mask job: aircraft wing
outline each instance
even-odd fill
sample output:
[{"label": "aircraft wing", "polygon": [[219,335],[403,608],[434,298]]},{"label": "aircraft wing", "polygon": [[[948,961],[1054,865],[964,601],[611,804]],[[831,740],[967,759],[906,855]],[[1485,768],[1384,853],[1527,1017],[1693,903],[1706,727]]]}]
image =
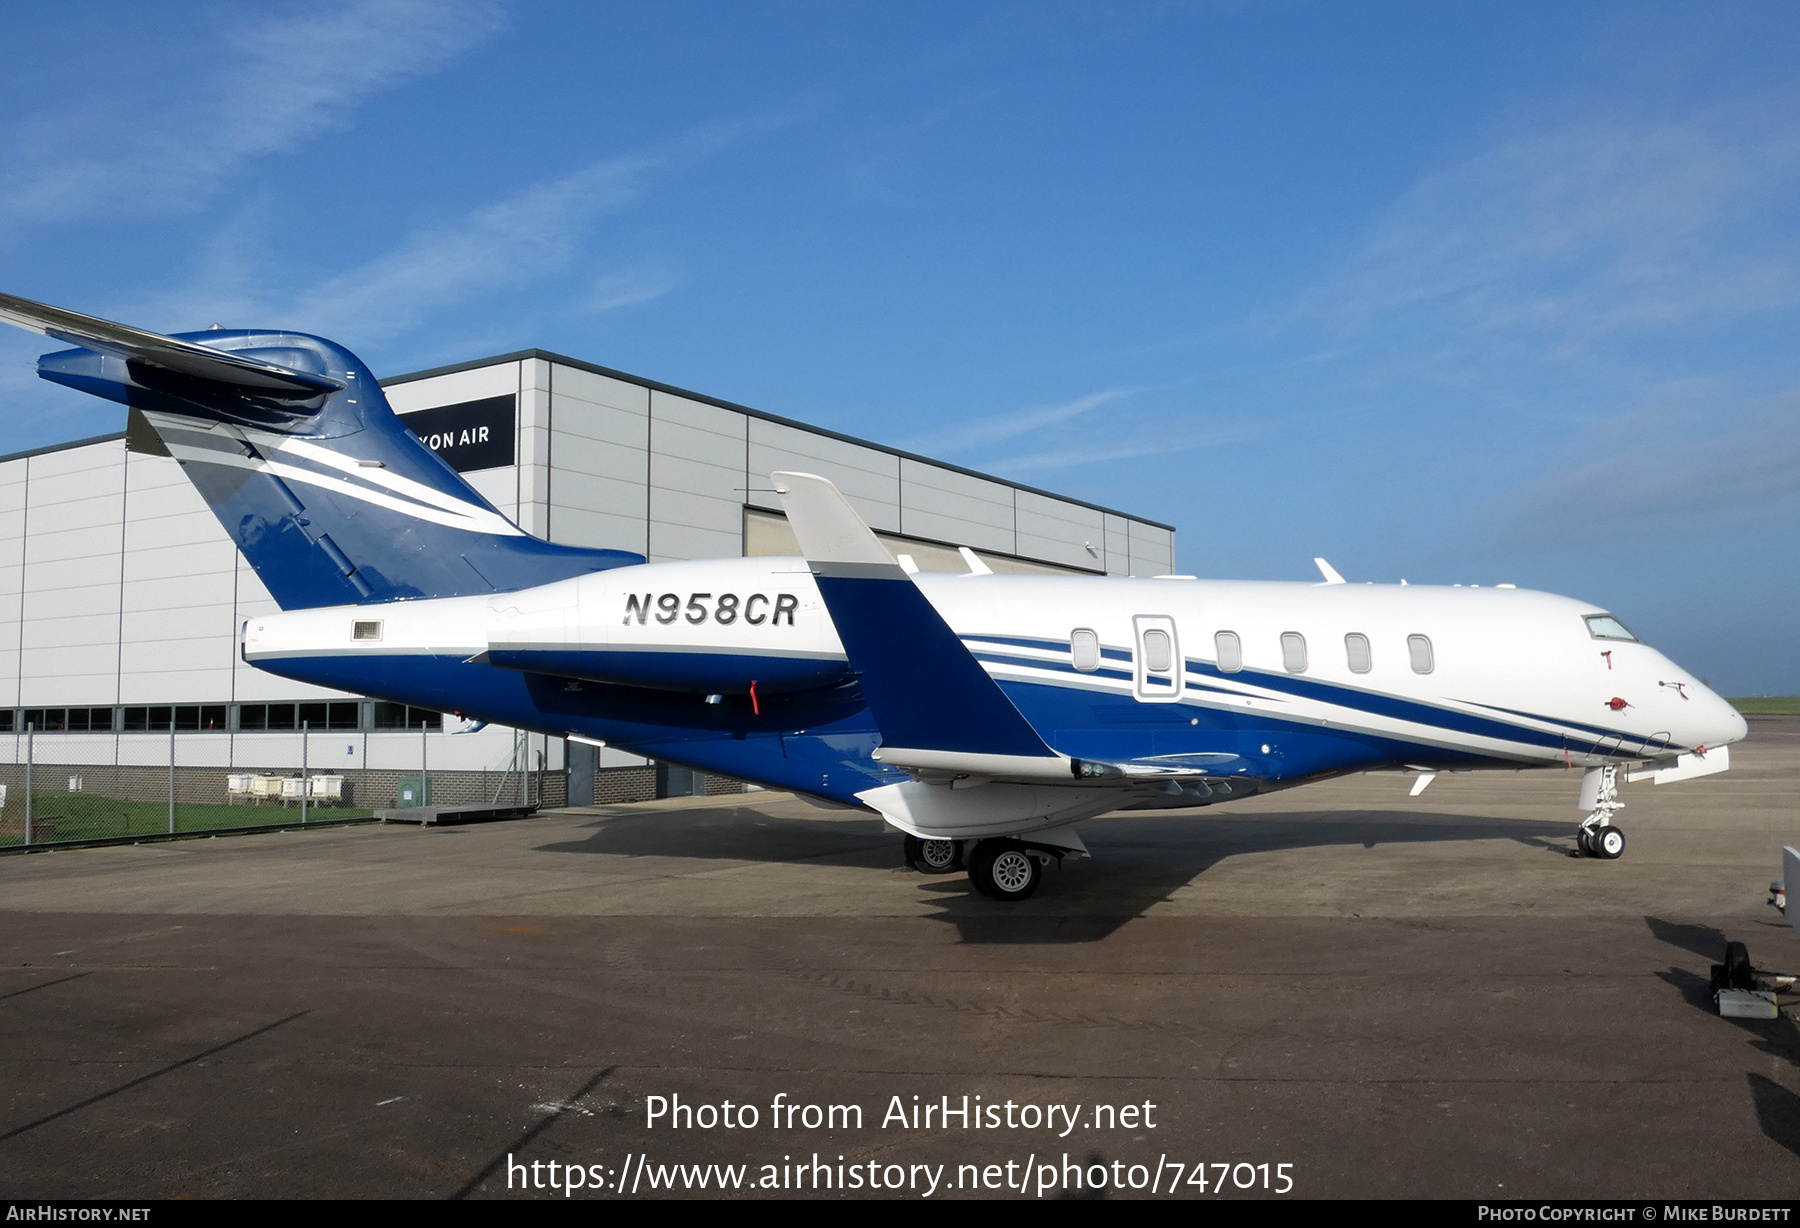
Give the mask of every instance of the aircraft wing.
[{"label": "aircraft wing", "polygon": [[867,791],[857,796],[902,830],[924,838],[1036,832],[1038,840],[1078,819],[1124,807],[1197,805],[1257,791],[1261,786],[1235,754],[1174,755],[1120,762],[1076,759],[1053,750],[970,652],[833,484],[815,475],[778,471],[772,478],[882,738],[875,759],[907,770],[914,780]]},{"label": "aircraft wing", "polygon": [[0,293],[0,320],[58,341],[190,378],[252,390],[263,395],[313,397],[345,388],[342,380],[250,358],[186,340],[170,337],[6,294]]}]

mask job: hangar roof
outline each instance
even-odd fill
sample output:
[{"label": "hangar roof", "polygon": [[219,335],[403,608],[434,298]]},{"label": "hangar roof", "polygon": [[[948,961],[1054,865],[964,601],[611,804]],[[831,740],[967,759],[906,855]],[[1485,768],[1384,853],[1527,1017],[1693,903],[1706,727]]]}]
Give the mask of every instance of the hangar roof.
[{"label": "hangar roof", "polygon": [[[1067,503],[1110,514],[1172,532],[1175,527],[1142,516],[1007,479],[707,395],[549,351],[534,348],[384,378],[379,381],[384,387],[522,360],[537,359],[571,367],[827,437],[997,483]],[[121,431],[0,455],[0,463],[125,438],[125,433]]]},{"label": "hangar roof", "polygon": [[1018,482],[757,409],[723,399],[549,351],[533,348],[380,379],[382,387],[518,361],[536,359],[563,365],[816,434],[989,481],[1174,532],[1175,527],[1142,516]]}]

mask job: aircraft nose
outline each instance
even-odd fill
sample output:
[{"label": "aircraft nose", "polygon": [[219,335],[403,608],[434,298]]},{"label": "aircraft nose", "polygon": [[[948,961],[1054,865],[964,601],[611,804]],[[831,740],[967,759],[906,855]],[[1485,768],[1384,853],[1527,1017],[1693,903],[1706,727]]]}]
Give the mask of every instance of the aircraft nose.
[{"label": "aircraft nose", "polygon": [[1747,735],[1747,721],[1728,701],[1708,690],[1704,696],[1709,709],[1704,713],[1697,745],[1712,746],[1725,745],[1743,740]]},{"label": "aircraft nose", "polygon": [[1729,736],[1721,740],[1723,743],[1736,742],[1744,739],[1747,735],[1747,722],[1742,714],[1732,707],[1729,716]]}]

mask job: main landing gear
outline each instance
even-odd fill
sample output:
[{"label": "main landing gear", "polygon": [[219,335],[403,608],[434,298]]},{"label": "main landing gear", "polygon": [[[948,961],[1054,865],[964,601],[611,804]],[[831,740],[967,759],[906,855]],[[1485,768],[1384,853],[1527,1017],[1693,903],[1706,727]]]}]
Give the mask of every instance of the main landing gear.
[{"label": "main landing gear", "polygon": [[1623,831],[1612,823],[1613,816],[1624,806],[1618,799],[1618,765],[1611,764],[1591,770],[1583,784],[1583,808],[1592,807],[1578,830],[1576,841],[1579,856],[1610,860],[1618,859],[1625,852],[1626,843]]},{"label": "main landing gear", "polygon": [[1022,900],[1034,893],[1041,881],[1043,863],[1038,858],[1048,859],[1048,855],[1028,849],[1017,841],[1002,839],[985,839],[977,843],[969,859],[970,879],[979,891],[990,898],[1002,901]]},{"label": "main landing gear", "polygon": [[962,842],[948,839],[921,839],[915,836],[906,835],[903,844],[904,855],[909,866],[920,873],[936,875],[950,873],[963,868]]},{"label": "main landing gear", "polygon": [[971,841],[924,839],[909,835],[904,838],[903,847],[908,866],[921,873],[936,875],[946,874],[966,868],[972,883],[984,896],[1001,901],[1022,900],[1032,895],[1041,883],[1044,869],[1052,856],[1059,856],[1060,852],[1009,838],[994,838]]}]

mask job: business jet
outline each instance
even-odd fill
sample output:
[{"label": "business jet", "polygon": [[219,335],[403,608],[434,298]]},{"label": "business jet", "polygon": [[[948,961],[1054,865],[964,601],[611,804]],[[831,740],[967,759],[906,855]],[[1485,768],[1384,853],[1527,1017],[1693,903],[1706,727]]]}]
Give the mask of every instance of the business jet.
[{"label": "business jet", "polygon": [[1581,767],[1579,852],[1604,861],[1622,855],[1620,777],[1668,783],[1724,770],[1747,725],[1732,707],[1598,606],[1514,587],[1348,584],[1321,561],[1323,583],[919,572],[888,552],[831,481],[806,473],[771,475],[805,557],[648,562],[629,552],[555,545],[524,534],[400,424],[364,363],[334,342],[298,333],[224,329],[165,336],[0,294],[0,318],[74,347],[41,357],[42,378],[130,406],[177,460],[282,610],[243,625],[243,659],[286,678],[588,742],[877,813],[902,835],[908,862],[928,874],[966,870],[979,891],[1002,902],[1030,897],[1050,862],[1087,854],[1076,824],[1119,809],[1202,807],[1356,772],[1415,772],[1415,796],[1443,771]]}]

